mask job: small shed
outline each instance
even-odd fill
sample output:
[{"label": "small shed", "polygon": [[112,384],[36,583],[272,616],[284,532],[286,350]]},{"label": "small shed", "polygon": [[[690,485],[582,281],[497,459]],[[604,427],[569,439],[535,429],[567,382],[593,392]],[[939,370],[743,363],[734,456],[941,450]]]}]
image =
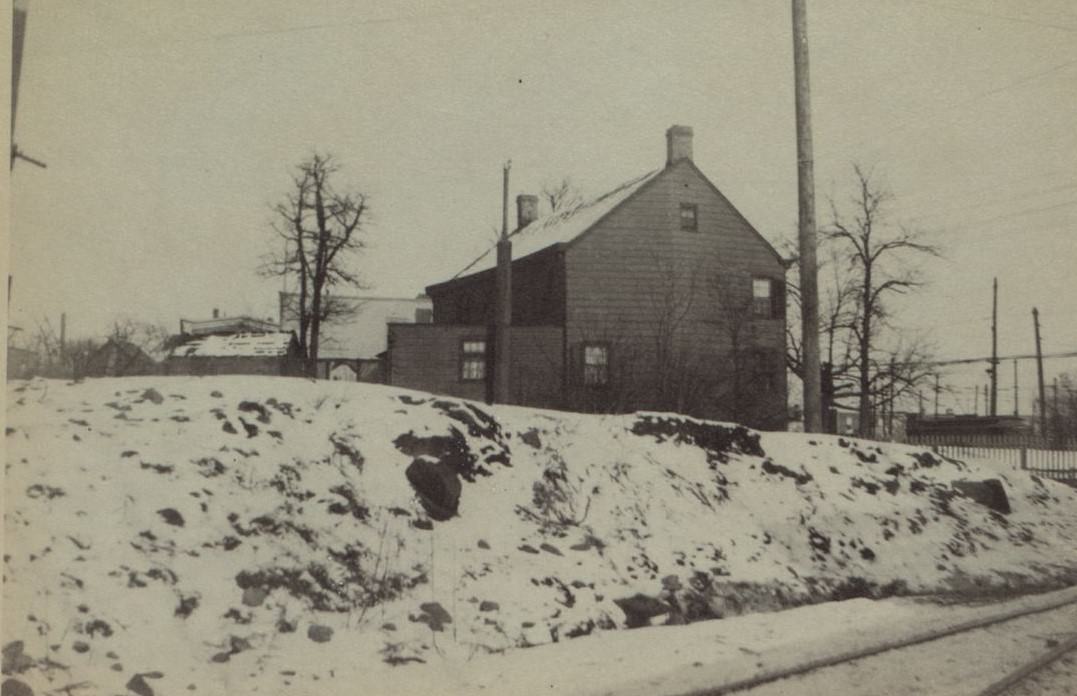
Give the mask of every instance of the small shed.
[{"label": "small shed", "polygon": [[294,332],[247,332],[194,336],[173,347],[164,363],[166,374],[180,375],[256,374],[284,376],[301,376],[304,372],[304,359]]}]

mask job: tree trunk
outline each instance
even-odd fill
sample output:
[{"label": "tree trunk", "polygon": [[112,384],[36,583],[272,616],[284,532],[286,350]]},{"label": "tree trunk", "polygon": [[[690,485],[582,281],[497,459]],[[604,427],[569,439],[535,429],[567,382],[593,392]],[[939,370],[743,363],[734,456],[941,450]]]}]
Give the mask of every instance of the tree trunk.
[{"label": "tree trunk", "polygon": [[872,316],[871,295],[872,280],[870,266],[865,271],[863,294],[862,304],[861,335],[859,339],[859,400],[858,404],[859,426],[859,435],[866,438],[871,436],[873,430],[871,420],[870,367],[871,333],[871,320]]}]

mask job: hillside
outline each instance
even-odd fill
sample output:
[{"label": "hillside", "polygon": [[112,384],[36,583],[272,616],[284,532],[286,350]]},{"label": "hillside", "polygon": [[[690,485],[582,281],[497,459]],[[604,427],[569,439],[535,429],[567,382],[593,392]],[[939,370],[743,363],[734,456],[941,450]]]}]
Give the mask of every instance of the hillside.
[{"label": "hillside", "polygon": [[[1061,587],[1077,578],[1077,490],[990,463],[963,463],[909,447],[790,433],[762,433],[665,414],[590,416],[477,404],[378,386],[253,377],[203,378],[148,377],[69,383],[42,381],[9,384],[3,611],[4,673],[40,693],[79,682],[86,693],[344,693],[319,682],[364,683],[363,693],[387,693],[391,671],[649,624],[690,622],[845,598],[947,592],[986,594]],[[1000,480],[1010,512],[996,512],[951,484],[992,478]]]}]

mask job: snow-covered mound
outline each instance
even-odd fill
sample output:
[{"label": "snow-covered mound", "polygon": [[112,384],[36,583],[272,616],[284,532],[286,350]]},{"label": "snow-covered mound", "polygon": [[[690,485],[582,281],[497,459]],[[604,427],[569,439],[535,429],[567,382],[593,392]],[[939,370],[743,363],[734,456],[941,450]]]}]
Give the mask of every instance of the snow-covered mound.
[{"label": "snow-covered mound", "polygon": [[[612,629],[728,616],[839,598],[921,592],[1014,590],[1060,586],[1077,578],[1077,490],[992,463],[963,463],[913,448],[802,434],[764,433],[666,414],[591,416],[485,405],[377,386],[257,377],[197,378],[146,377],[70,383],[39,381],[9,385],[3,610],[4,677],[43,692],[78,683],[88,693],[360,693],[390,693],[391,673],[408,665],[556,641]],[[953,482],[995,479],[1002,485],[974,490]]]}]

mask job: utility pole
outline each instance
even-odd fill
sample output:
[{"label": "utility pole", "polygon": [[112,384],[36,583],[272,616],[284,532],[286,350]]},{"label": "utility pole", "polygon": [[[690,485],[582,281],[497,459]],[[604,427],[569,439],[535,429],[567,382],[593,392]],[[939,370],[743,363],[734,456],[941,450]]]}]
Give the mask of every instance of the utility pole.
[{"label": "utility pole", "polygon": [[59,351],[59,359],[62,367],[65,361],[66,341],[66,313],[61,313],[60,320]]},{"label": "utility pole", "polygon": [[939,414],[939,397],[940,389],[939,374],[935,372],[934,379],[935,377],[934,392],[934,416],[937,418]]},{"label": "utility pole", "polygon": [[27,3],[23,0],[16,0],[13,5],[12,44],[12,66],[10,140],[11,145],[10,150],[9,171],[12,170],[17,159],[21,159],[42,168],[48,167],[45,163],[27,155],[18,148],[15,142],[15,125],[20,76],[28,12]]},{"label": "utility pole", "polygon": [[992,337],[992,353],[990,373],[990,399],[989,416],[997,416],[998,374],[999,361],[997,355],[997,316],[998,294],[998,282],[996,277],[993,282],[992,323],[991,329]]},{"label": "utility pole", "polygon": [[1043,368],[1043,363],[1038,309],[1034,307],[1032,311],[1034,322],[1036,350],[1036,354],[1040,411],[1040,421],[1041,437],[1046,437],[1047,429],[1045,391]]},{"label": "utility pole", "polygon": [[[793,41],[797,146],[800,292],[801,296],[804,423],[805,432],[821,432],[821,384],[819,342],[818,299],[812,141],[811,135],[809,63],[805,0],[792,0]],[[862,421],[867,414],[862,412],[860,416]]]},{"label": "utility pole", "polygon": [[510,160],[503,166],[503,215],[501,236],[497,243],[496,297],[494,346],[495,354],[493,402],[498,403],[508,403],[510,398],[510,330],[512,310],[511,293],[511,264],[512,260],[511,243],[508,236],[508,209]]},{"label": "utility pole", "polygon": [[1014,396],[1013,400],[1014,406],[1014,416],[1019,416],[1019,395],[1018,372],[1018,364],[1016,359],[1013,360],[1014,392]]},{"label": "utility pole", "polygon": [[979,396],[980,390],[979,386],[973,386],[974,394],[974,415],[979,415]]}]

